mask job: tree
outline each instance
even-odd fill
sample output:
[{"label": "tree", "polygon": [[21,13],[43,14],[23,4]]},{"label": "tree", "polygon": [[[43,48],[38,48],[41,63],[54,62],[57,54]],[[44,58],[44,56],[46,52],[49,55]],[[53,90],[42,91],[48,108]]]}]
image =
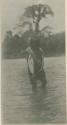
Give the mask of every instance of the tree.
[{"label": "tree", "polygon": [[[40,31],[39,28],[39,24],[42,19],[45,18],[46,18],[47,15],[53,15],[53,12],[51,8],[49,7],[51,6],[40,4],[36,5],[33,5],[26,8],[25,9],[25,10],[22,16],[21,21],[23,18],[24,17],[32,19],[32,21],[35,27],[35,30],[33,30],[37,33],[41,32]],[[29,25],[30,29],[34,29],[32,27],[32,23],[28,21],[24,21],[23,23],[18,26],[25,26],[26,24]],[[45,31],[45,27],[43,27],[42,31],[44,29]],[[47,26],[47,28],[48,28],[48,27]]]},{"label": "tree", "polygon": [[5,37],[6,41],[11,39],[12,37],[12,31],[7,31]]},{"label": "tree", "polygon": [[11,43],[13,35],[12,36],[12,31],[7,31],[5,35],[5,38],[3,43],[5,47],[6,46],[9,45]]},{"label": "tree", "polygon": [[4,42],[3,40],[2,47],[2,55],[6,57],[8,54],[9,56],[10,51],[10,47],[12,43],[12,37],[13,39],[12,31],[10,30],[6,32]]}]

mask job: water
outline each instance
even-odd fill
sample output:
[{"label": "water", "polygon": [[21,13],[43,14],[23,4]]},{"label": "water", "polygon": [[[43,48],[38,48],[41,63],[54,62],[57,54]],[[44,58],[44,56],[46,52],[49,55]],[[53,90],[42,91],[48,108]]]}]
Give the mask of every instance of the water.
[{"label": "water", "polygon": [[63,57],[58,57],[54,58],[45,58],[45,69],[47,81],[47,84],[45,88],[43,89],[39,86],[37,87],[37,91],[36,93],[32,91],[32,89],[29,78],[27,70],[27,65],[26,60],[21,59],[9,60],[3,60],[2,63],[2,119],[4,123],[65,123],[66,115],[66,99],[65,101],[66,95],[66,90],[65,71],[65,58]]}]

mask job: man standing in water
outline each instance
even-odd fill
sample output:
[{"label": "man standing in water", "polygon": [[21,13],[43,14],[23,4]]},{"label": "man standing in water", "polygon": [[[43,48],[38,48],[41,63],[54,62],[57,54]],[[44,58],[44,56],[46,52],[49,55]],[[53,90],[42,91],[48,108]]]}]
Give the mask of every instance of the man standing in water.
[{"label": "man standing in water", "polygon": [[[28,53],[27,58],[27,63],[28,61],[29,58],[28,58],[30,54],[34,61],[33,62],[33,64],[34,66],[32,74],[35,74],[32,76],[35,76],[35,79],[40,79],[41,80],[43,84],[42,84],[44,88],[45,82],[46,84],[46,79],[44,69],[44,52],[40,47],[40,40],[38,37],[31,39],[29,47],[26,49],[27,55]],[[29,69],[31,73],[30,67],[32,66],[29,66]],[[30,65],[30,64],[29,63],[29,65]]]}]

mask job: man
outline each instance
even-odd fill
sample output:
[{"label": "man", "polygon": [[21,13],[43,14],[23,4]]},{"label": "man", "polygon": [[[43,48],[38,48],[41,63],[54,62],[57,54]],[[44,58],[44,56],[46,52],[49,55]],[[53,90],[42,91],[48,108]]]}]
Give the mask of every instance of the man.
[{"label": "man", "polygon": [[36,88],[36,80],[38,80],[38,79],[42,81],[42,87],[44,87],[46,82],[46,78],[44,68],[44,52],[40,47],[40,42],[39,38],[35,38],[31,39],[31,41],[27,49],[26,48],[27,56],[28,70],[30,77],[32,85],[32,88]]},{"label": "man", "polygon": [[28,58],[30,54],[33,59],[34,61],[34,71],[36,74],[41,70],[43,69],[44,63],[44,52],[40,47],[40,41],[38,37],[31,39],[30,43],[27,49],[26,48],[27,56],[27,60],[28,62]]}]

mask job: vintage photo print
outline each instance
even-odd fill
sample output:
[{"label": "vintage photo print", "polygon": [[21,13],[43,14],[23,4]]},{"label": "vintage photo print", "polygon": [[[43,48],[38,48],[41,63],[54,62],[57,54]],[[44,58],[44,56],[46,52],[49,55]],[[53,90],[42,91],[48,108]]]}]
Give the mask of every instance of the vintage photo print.
[{"label": "vintage photo print", "polygon": [[66,63],[65,34],[65,0],[2,0],[2,21],[1,40],[1,54],[2,58],[1,63],[1,80],[2,78],[1,85],[1,114],[2,124],[6,125],[11,124],[61,124],[65,124],[66,122]]}]

